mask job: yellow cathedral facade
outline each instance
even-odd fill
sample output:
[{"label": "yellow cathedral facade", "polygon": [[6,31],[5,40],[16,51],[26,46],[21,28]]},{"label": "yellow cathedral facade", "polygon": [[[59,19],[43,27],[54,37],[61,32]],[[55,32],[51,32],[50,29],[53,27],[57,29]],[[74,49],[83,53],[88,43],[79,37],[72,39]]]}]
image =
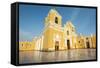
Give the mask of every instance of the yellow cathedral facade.
[{"label": "yellow cathedral facade", "polygon": [[96,35],[91,34],[90,36],[85,36],[81,34],[79,35],[77,34],[76,29],[72,22],[71,21],[67,21],[66,24],[65,23],[62,28],[62,17],[56,10],[57,9],[51,9],[48,14],[45,18],[45,22],[44,25],[45,23],[44,29],[41,35],[38,37],[33,38],[33,40],[31,41],[20,41],[19,44],[19,49],[20,51],[29,50],[33,50],[48,51],[54,51],[65,50],[74,49],[78,49],[83,48],[81,49],[86,48],[96,48]]}]

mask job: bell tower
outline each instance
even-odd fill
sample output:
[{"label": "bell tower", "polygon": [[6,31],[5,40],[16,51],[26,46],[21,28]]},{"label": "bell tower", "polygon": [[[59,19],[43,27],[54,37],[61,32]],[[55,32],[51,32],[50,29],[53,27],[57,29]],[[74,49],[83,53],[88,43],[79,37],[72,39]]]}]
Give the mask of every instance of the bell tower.
[{"label": "bell tower", "polygon": [[60,14],[57,12],[55,8],[54,8],[50,10],[46,18],[45,19],[45,26],[48,26],[46,25],[51,24],[61,26],[62,22],[62,18]]},{"label": "bell tower", "polygon": [[63,45],[62,41],[63,41],[62,35],[63,37],[62,24],[62,19],[61,15],[57,12],[55,8],[54,8],[50,10],[48,14],[45,18],[45,26],[43,34],[44,34],[44,39],[43,46],[43,50],[47,50],[47,51],[51,50],[52,51],[59,50],[61,48],[60,45],[64,46]]}]

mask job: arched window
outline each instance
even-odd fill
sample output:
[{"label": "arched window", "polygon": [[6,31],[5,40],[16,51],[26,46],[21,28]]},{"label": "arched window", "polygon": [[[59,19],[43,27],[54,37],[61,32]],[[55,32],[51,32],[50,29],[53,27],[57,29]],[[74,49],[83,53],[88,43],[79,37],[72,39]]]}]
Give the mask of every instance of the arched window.
[{"label": "arched window", "polygon": [[23,44],[22,45],[23,47]]},{"label": "arched window", "polygon": [[67,35],[69,35],[69,31],[67,31]]},{"label": "arched window", "polygon": [[86,40],[88,40],[88,37],[86,37]]},{"label": "arched window", "polygon": [[55,17],[55,23],[58,24],[58,19],[59,18]]},{"label": "arched window", "polygon": [[72,32],[74,32],[74,28],[72,28]]}]

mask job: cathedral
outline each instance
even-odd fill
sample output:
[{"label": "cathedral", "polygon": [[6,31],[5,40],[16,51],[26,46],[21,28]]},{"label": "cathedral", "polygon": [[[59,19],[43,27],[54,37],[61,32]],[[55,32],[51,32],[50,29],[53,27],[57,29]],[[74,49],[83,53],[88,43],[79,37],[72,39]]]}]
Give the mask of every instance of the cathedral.
[{"label": "cathedral", "polygon": [[77,49],[92,48],[96,48],[96,35],[91,34],[90,36],[85,36],[81,34],[79,35],[77,34],[76,29],[72,22],[71,21],[67,21],[66,24],[62,25],[62,16],[55,10],[57,9],[51,9],[48,14],[45,18],[44,27],[44,29],[42,33],[39,37],[34,37],[32,41],[20,41],[19,44],[19,49],[20,51],[29,50],[33,50],[48,51],[58,51],[62,50]]}]

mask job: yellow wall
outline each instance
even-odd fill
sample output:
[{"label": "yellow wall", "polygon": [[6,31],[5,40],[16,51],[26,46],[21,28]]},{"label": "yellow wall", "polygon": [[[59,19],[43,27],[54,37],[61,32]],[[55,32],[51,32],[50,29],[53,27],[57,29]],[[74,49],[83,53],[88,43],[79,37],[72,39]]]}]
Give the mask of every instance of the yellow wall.
[{"label": "yellow wall", "polygon": [[20,51],[29,50],[33,50],[35,45],[32,44],[32,42],[26,42],[28,41],[24,42],[19,42],[19,49]]},{"label": "yellow wall", "polygon": [[[64,43],[64,37],[63,32],[56,30],[52,28],[47,28],[47,29],[44,34],[44,40],[43,44],[44,42],[43,46],[43,50],[55,50],[55,41],[59,41],[59,50],[63,50],[66,49]],[[56,40],[56,35],[60,36],[58,37],[60,38]]]},{"label": "yellow wall", "polygon": [[[51,9],[46,18],[45,19],[45,25],[44,30],[42,36],[36,38],[29,42],[30,41],[27,41],[19,42],[19,49],[20,51],[29,50],[36,50],[51,51],[55,51],[56,47],[55,48],[56,43],[54,42],[58,41],[59,43],[59,50],[67,50],[68,48],[67,42],[65,41],[70,40],[70,49],[87,48],[86,42],[89,41],[90,45],[90,48],[96,48],[96,36],[94,35],[89,36],[77,35],[75,27],[72,23],[71,21],[65,22],[67,23],[63,26],[65,27],[62,27],[62,18],[60,14],[54,9]],[[55,17],[59,18],[58,19],[58,23],[59,24],[55,23]],[[68,30],[69,34],[68,36],[67,32]],[[88,40],[86,39],[87,37],[88,39]]]}]

